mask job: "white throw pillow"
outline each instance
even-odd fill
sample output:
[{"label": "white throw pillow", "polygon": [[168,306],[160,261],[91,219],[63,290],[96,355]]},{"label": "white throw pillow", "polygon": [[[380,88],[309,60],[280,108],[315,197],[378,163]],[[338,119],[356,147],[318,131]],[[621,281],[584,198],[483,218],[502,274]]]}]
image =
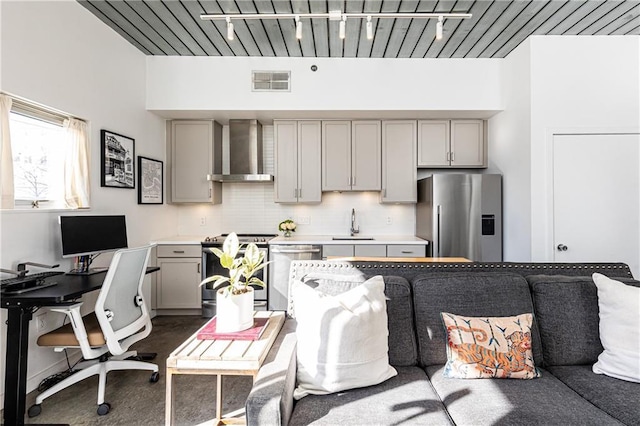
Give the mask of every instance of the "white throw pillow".
[{"label": "white throw pillow", "polygon": [[598,374],[603,374],[620,379],[633,382],[640,382],[640,288],[628,285],[618,281],[610,279],[602,274],[594,273],[593,278],[597,288],[600,322],[599,327],[600,337],[604,350],[599,356],[597,361],[593,366],[593,371]]},{"label": "white throw pillow", "polygon": [[313,289],[301,282],[295,282],[292,289],[297,323],[297,378],[298,384],[294,392],[294,398],[299,399],[310,394],[328,394],[343,390],[378,384],[396,375],[396,370],[388,364],[388,331],[384,282],[382,276],[376,276],[348,291],[334,296],[328,296]]}]

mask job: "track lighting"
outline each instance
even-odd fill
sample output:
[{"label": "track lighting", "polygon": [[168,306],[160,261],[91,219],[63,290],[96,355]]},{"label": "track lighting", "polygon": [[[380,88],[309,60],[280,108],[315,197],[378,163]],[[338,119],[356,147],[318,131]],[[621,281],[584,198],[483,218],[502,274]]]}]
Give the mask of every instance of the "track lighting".
[{"label": "track lighting", "polygon": [[438,21],[436,25],[436,37],[435,35],[436,40],[441,40],[443,37],[443,16],[439,16],[438,19]]},{"label": "track lighting", "polygon": [[373,29],[371,20],[374,16],[377,19],[397,19],[401,18],[414,19],[432,19],[437,18],[435,40],[441,40],[443,36],[443,22],[445,18],[450,19],[467,19],[472,17],[472,14],[466,13],[458,13],[394,12],[343,12],[340,10],[332,10],[327,13],[323,12],[313,13],[272,13],[250,14],[204,14],[199,17],[203,20],[226,20],[227,24],[227,38],[233,41],[234,33],[232,19],[237,19],[248,20],[255,19],[259,20],[270,19],[295,19],[295,35],[297,39],[301,39],[302,35],[302,25],[301,18],[339,20],[339,38],[344,40],[346,31],[346,22],[347,18],[353,18],[366,19],[366,33],[367,39],[373,39]]},{"label": "track lighting", "polygon": [[297,16],[295,17],[296,25],[296,37],[299,41],[302,37],[302,23],[299,16]]},{"label": "track lighting", "polygon": [[230,17],[228,17],[226,18],[227,26],[227,37],[230,41],[234,39],[234,26],[232,22]]}]

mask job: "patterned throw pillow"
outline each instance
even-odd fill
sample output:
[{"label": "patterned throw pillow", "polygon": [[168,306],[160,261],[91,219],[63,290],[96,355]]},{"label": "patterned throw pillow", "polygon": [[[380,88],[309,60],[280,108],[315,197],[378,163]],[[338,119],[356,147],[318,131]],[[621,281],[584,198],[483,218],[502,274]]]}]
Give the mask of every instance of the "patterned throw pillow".
[{"label": "patterned throw pillow", "polygon": [[540,372],[535,366],[533,359],[531,347],[531,336],[532,314],[523,314],[512,317],[466,317],[443,312],[441,314],[447,337],[447,361],[443,375],[450,378],[506,378],[529,379],[540,377]]}]

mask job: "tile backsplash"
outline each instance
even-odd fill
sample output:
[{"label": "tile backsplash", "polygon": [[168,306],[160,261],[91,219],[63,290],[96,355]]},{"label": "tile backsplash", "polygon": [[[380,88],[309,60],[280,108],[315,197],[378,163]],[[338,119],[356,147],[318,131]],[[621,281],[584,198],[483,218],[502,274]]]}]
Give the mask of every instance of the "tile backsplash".
[{"label": "tile backsplash", "polygon": [[[202,204],[194,205],[180,205],[179,210],[179,235],[214,235],[234,231],[240,233],[278,233],[277,226],[282,220],[290,218],[298,223],[297,234],[310,235],[345,235],[349,233],[351,209],[356,208],[356,221],[362,235],[413,235],[415,230],[415,205],[397,205],[379,204],[379,192],[363,192],[323,193],[321,204],[282,204],[274,202],[274,183],[223,183],[223,204],[215,205]],[[263,126],[263,150],[264,172],[273,174],[273,126]],[[223,127],[223,169],[228,166],[228,126]]]}]

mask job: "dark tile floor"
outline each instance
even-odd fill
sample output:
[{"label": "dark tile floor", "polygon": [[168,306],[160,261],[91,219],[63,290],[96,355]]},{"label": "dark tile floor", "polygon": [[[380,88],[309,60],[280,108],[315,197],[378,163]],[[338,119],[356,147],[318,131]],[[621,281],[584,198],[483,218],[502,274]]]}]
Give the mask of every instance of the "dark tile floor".
[{"label": "dark tile floor", "polygon": [[[165,403],[165,361],[169,354],[204,323],[206,319],[194,316],[160,316],[153,319],[153,328],[150,336],[134,345],[133,349],[143,352],[154,352],[158,354],[154,362],[159,365],[160,379],[157,383],[149,383],[149,372],[139,371],[113,371],[108,374],[105,401],[111,404],[111,411],[105,416],[97,416],[97,376],[89,378],[62,391],[42,402],[42,412],[38,417],[24,419],[27,423],[36,424],[105,425],[164,425]],[[176,376],[174,380],[175,398],[175,425],[196,425],[212,421],[215,416],[216,376],[194,376]],[[250,376],[227,376],[223,381],[224,412],[242,409],[247,396],[251,388],[252,380]],[[32,392],[27,397],[27,408],[34,403],[37,392]]]}]

